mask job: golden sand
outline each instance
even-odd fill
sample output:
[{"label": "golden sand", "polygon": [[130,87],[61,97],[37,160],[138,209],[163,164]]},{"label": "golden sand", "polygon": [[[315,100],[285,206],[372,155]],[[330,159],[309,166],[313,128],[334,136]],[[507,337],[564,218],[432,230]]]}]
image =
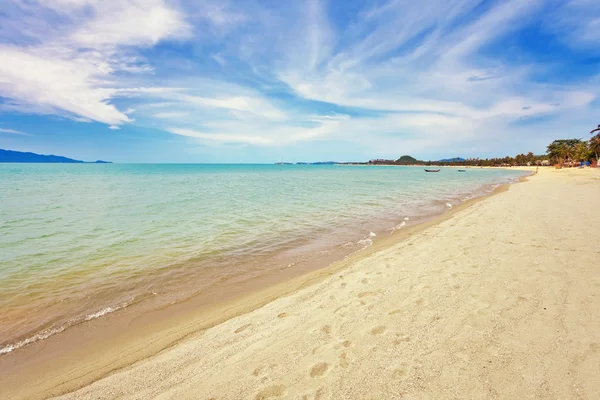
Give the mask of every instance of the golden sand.
[{"label": "golden sand", "polygon": [[[468,398],[479,399],[600,399],[600,210],[600,171],[541,169],[539,174],[496,195],[463,208],[455,214],[388,246],[375,248],[330,270],[314,283],[277,298],[252,311],[227,320],[186,338],[154,355],[114,371],[60,399],[160,398],[165,399],[426,399]],[[39,390],[27,393],[26,384],[10,393],[0,392],[8,398],[41,397],[69,387],[68,376],[29,382]]]}]

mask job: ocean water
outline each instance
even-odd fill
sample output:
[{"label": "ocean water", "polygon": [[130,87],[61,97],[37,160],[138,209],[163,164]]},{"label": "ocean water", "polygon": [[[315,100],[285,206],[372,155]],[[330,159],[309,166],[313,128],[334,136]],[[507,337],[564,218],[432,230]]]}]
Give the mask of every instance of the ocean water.
[{"label": "ocean water", "polygon": [[159,307],[190,297],[214,285],[240,281],[287,268],[306,269],[341,258],[404,226],[441,213],[464,200],[491,192],[499,184],[516,181],[524,172],[495,169],[468,169],[465,174],[449,167],[438,173],[425,173],[421,167],[388,167],[269,165],[129,165],[0,164],[0,346],[0,356],[78,324],[131,306]]}]

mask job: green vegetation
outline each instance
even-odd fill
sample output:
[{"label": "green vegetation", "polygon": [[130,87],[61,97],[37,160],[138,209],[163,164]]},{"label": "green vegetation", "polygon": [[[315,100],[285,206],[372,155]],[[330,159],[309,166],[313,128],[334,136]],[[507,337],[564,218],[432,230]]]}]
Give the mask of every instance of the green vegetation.
[{"label": "green vegetation", "polygon": [[581,139],[565,139],[553,141],[547,148],[547,153],[551,161],[556,164],[578,164],[581,162],[594,161],[594,154],[597,161],[598,154],[597,150],[598,144],[597,134],[588,142]]},{"label": "green vegetation", "polygon": [[421,163],[416,159],[408,155],[404,155],[395,161],[395,164],[400,165],[413,165]]},{"label": "green vegetation", "polygon": [[596,163],[600,162],[599,154],[600,156],[600,133],[598,133],[590,139],[589,144],[589,148],[591,153],[595,154]]},{"label": "green vegetation", "polygon": [[[474,158],[464,159],[458,158],[436,161],[428,161],[418,160],[411,156],[405,154],[396,160],[380,159],[375,159],[363,164],[380,165],[430,165],[443,166],[447,165],[462,166],[512,166],[545,165],[557,164],[571,166],[578,165],[582,162],[590,162],[593,164],[598,162],[600,154],[600,132],[587,141],[580,139],[562,139],[556,140],[547,146],[547,153],[543,155],[535,155],[531,152],[524,154],[519,154],[514,157],[493,158],[487,159]],[[591,133],[600,131],[600,127]]]}]

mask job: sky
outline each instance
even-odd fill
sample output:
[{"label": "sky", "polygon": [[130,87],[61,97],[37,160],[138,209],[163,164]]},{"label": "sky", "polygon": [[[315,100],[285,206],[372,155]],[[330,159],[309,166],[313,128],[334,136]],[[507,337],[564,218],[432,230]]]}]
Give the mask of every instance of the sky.
[{"label": "sky", "polygon": [[0,148],[60,155],[87,160],[103,159],[118,162],[197,162],[362,161],[374,158],[397,158],[405,153],[424,160],[452,157],[487,157],[513,155],[523,152],[544,153],[546,145],[556,138],[589,138],[589,131],[600,122],[600,0],[525,0],[479,1],[457,0],[298,0],[294,1],[210,0],[0,0]]}]

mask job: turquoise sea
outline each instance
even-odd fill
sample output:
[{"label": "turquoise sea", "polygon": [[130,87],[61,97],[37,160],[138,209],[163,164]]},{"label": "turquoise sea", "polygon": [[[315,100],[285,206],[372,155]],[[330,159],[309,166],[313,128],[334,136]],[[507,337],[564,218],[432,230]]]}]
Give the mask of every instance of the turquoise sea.
[{"label": "turquoise sea", "polygon": [[425,173],[421,167],[400,167],[288,165],[76,164],[0,164],[0,350],[0,355],[55,334],[72,326],[129,307],[146,304],[157,307],[189,297],[217,283],[246,279],[286,268],[308,269],[343,257],[404,226],[444,212],[450,207],[470,198],[491,192],[497,185],[518,180],[524,172],[498,169],[469,169],[463,174],[449,167],[438,173]]}]

